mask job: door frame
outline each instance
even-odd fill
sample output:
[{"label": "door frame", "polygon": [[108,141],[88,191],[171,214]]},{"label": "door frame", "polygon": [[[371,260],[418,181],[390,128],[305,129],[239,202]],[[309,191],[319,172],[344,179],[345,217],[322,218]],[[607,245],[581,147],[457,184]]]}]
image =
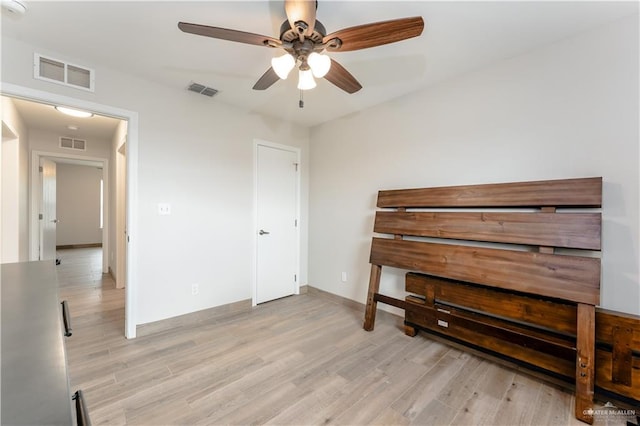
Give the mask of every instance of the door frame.
[{"label": "door frame", "polygon": [[[34,150],[31,152],[30,185],[30,224],[29,229],[34,231],[29,233],[30,237],[29,252],[30,250],[30,261],[39,260],[42,250],[40,246],[40,241],[41,234],[39,216],[42,199],[42,182],[40,175],[39,167],[42,159],[49,159],[57,163],[56,159],[69,160],[76,164],[83,165],[88,165],[81,163],[88,162],[99,164],[102,169],[102,177],[104,184],[104,194],[109,194],[110,187],[109,176],[109,160],[105,158]],[[102,268],[102,273],[108,273],[109,233],[110,228],[109,203],[109,196],[103,197],[103,209],[104,223],[102,231],[102,247],[103,251]]]},{"label": "door frame", "polygon": [[254,139],[253,148],[254,163],[253,168],[253,230],[253,248],[252,271],[252,306],[257,306],[257,296],[258,270],[257,266],[258,238],[258,150],[260,146],[292,152],[296,154],[296,159],[298,166],[298,172],[296,175],[296,217],[297,221],[296,234],[296,252],[295,271],[297,278],[295,282],[294,294],[300,295],[300,270],[301,248],[301,225],[300,221],[301,201],[301,149],[297,147],[271,142],[259,139]]},{"label": "door frame", "polygon": [[[126,279],[127,285],[125,289],[125,327],[124,334],[127,339],[136,338],[137,314],[137,290],[138,282],[137,278],[138,268],[136,261],[138,257],[138,247],[136,238],[138,234],[138,144],[139,120],[137,112],[84,100],[26,87],[3,82],[1,87],[0,92],[5,95],[47,104],[62,105],[91,111],[98,114],[114,117],[128,122],[127,127],[128,141],[126,163],[127,187],[126,198],[127,233],[128,238]],[[29,234],[31,240],[31,233],[36,231],[30,227]]]}]

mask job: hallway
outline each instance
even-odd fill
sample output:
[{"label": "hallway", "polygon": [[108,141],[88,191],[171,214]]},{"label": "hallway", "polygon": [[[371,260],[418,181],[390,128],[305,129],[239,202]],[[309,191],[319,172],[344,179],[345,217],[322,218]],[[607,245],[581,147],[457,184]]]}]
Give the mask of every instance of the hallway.
[{"label": "hallway", "polygon": [[[114,280],[110,275],[102,273],[102,248],[83,248],[81,249],[57,249],[57,257],[61,260],[61,264],[57,266],[57,271],[60,300],[68,300],[71,312],[74,333],[89,329],[99,323],[103,333],[124,336],[124,312],[125,294],[124,289],[116,289]],[[71,338],[67,343],[68,347],[74,345]]]}]

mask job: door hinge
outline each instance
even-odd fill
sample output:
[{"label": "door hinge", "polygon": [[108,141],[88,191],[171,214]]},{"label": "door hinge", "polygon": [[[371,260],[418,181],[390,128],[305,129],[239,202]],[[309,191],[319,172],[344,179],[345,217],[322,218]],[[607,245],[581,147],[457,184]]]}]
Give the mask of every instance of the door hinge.
[{"label": "door hinge", "polygon": [[294,221],[294,227],[297,227],[298,225],[298,221],[296,218]]},{"label": "door hinge", "polygon": [[297,282],[297,274],[294,274],[294,282]]},{"label": "door hinge", "polygon": [[299,163],[293,163],[295,167],[295,170],[297,173],[298,169]]},{"label": "door hinge", "polygon": [[43,166],[39,166],[39,172],[42,173],[43,171]]},{"label": "door hinge", "polygon": [[39,220],[43,220],[43,214],[41,214],[43,213],[39,214]]}]

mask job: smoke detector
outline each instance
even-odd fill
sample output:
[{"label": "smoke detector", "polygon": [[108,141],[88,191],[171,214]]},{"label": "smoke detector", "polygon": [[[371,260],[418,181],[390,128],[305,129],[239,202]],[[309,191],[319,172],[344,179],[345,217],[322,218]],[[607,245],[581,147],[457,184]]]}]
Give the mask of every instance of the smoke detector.
[{"label": "smoke detector", "polygon": [[25,13],[27,9],[26,4],[24,0],[1,0],[1,7],[9,12],[14,14],[21,15]]}]

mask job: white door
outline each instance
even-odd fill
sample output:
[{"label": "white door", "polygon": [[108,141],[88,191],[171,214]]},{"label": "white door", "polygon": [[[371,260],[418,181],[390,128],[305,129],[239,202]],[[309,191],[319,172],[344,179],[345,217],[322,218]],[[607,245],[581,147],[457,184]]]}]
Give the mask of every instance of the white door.
[{"label": "white door", "polygon": [[41,203],[40,236],[40,260],[55,260],[56,256],[56,229],[57,225],[56,206],[56,163],[47,159],[41,159],[42,194]]},{"label": "white door", "polygon": [[126,139],[125,139],[116,154],[116,232],[117,238],[116,245],[116,288],[124,288],[126,277],[126,252],[127,248],[126,219]]},{"label": "white door", "polygon": [[298,253],[297,220],[298,202],[297,198],[298,166],[298,151],[264,145],[257,145],[257,178],[256,193],[257,207],[256,303],[261,303],[297,293],[297,271]]}]

